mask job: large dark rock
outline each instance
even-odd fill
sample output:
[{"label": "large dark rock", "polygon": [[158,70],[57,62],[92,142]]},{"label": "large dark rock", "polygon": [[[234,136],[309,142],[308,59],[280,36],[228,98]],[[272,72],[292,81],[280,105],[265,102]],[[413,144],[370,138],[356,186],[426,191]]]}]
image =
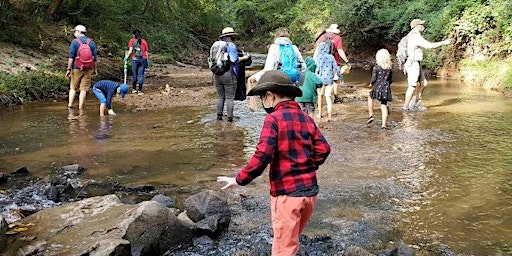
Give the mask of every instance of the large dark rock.
[{"label": "large dark rock", "polygon": [[184,206],[187,216],[193,221],[194,221],[199,232],[212,236],[217,236],[228,227],[231,219],[231,213],[225,195],[220,192],[209,190],[191,196],[185,200]]},{"label": "large dark rock", "polygon": [[220,214],[230,215],[230,210],[228,205],[226,196],[220,192],[209,190],[195,194],[191,196],[185,200],[184,204],[184,208],[191,220],[195,222],[199,222],[205,218],[215,215]]},{"label": "large dark rock", "polygon": [[12,172],[11,175],[16,176],[25,176],[29,174],[29,171],[27,167],[21,167],[19,168],[15,171]]},{"label": "large dark rock", "polygon": [[151,201],[155,201],[159,203],[168,208],[176,208],[176,202],[171,198],[165,195],[160,194],[156,194],[151,200]]},{"label": "large dark rock", "polygon": [[85,168],[82,166],[78,164],[73,164],[71,165],[63,166],[57,171],[62,175],[63,175],[67,177],[72,177],[72,178],[76,177],[80,175],[84,172]]}]

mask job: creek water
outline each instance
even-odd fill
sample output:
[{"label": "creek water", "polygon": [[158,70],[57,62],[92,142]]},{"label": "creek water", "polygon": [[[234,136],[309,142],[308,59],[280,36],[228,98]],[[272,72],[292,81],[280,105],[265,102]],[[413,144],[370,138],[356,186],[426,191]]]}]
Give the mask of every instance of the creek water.
[{"label": "creek water", "polygon": [[[396,98],[390,118],[393,129],[380,130],[380,109],[375,106],[375,122],[367,127],[366,101],[356,100],[335,105],[334,123],[319,123],[334,150],[328,160],[319,170],[321,189],[318,206],[307,232],[311,234],[338,234],[343,227],[351,226],[351,236],[375,236],[384,242],[402,239],[407,243],[426,246],[438,243],[448,246],[455,252],[479,255],[512,254],[512,101],[498,93],[447,80],[430,79],[423,103],[429,108],[424,112],[403,113],[400,109],[405,89],[405,78],[397,76],[393,85],[393,93]],[[97,106],[93,96],[89,95],[84,113],[65,110],[65,102],[40,102],[0,109],[0,172],[8,173],[26,165],[33,177],[43,178],[54,173],[57,167],[78,162],[87,169],[81,178],[117,182],[125,186],[149,184],[180,202],[183,198],[205,189],[219,189],[216,176],[234,174],[253,152],[265,112],[248,112],[244,102],[236,102],[234,123],[215,121],[214,98],[210,107],[185,107],[163,110],[134,112],[116,105],[117,116],[100,119],[97,114]],[[355,70],[345,78],[348,86],[340,92],[365,87],[371,71]],[[257,184],[265,197],[268,192],[265,173]],[[9,189],[9,183],[3,183],[0,189]]]}]

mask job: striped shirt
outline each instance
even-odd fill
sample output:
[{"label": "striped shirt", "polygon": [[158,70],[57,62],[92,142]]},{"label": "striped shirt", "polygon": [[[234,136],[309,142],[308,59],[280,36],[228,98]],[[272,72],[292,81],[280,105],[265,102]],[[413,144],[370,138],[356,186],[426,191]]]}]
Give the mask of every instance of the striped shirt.
[{"label": "striped shirt", "polygon": [[106,108],[111,110],[112,106],[112,98],[117,92],[117,88],[118,88],[120,84],[116,82],[108,80],[101,80],[97,82],[96,82],[93,87],[93,91],[95,89],[101,90],[101,92],[105,95],[106,99]]},{"label": "striped shirt", "polygon": [[303,112],[296,101],[291,100],[278,103],[273,113],[267,115],[264,122],[257,147],[255,152],[246,165],[236,176],[236,180],[239,185],[245,185],[249,183],[255,178],[261,175],[269,163],[270,165],[269,177],[270,181],[270,192],[271,196],[286,195],[307,188],[318,186],[316,175],[316,171],[320,165],[324,163],[330,152],[330,146],[312,118]]}]

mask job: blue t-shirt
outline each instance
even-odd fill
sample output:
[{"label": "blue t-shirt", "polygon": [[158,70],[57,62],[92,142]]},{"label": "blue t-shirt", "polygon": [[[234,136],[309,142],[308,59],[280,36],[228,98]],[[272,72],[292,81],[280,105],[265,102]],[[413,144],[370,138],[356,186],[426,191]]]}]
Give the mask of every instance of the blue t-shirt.
[{"label": "blue t-shirt", "polygon": [[[228,56],[229,60],[232,64],[233,74],[234,72],[235,76],[238,76],[239,68],[238,57],[238,53],[236,45],[232,42],[228,42],[227,49]],[[225,41],[227,40],[223,39],[221,40]]]}]

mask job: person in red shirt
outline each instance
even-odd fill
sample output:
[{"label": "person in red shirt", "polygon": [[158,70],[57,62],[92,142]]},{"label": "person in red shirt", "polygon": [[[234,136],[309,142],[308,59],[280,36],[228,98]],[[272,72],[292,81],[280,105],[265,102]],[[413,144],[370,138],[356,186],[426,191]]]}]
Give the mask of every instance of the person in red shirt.
[{"label": "person in red shirt", "polygon": [[[127,61],[130,55],[132,58],[132,93],[138,93],[138,95],[143,95],[143,87],[145,70],[148,66],[148,44],[146,40],[142,38],[140,30],[136,29],[132,32],[132,37],[128,43],[128,50],[125,55],[125,61]],[[138,91],[137,88],[137,83],[138,85]]]},{"label": "person in red shirt", "polygon": [[218,176],[217,181],[226,184],[221,188],[224,190],[237,185],[245,186],[262,173],[270,163],[269,177],[270,181],[271,212],[273,231],[272,255],[296,255],[299,249],[299,236],[304,229],[312,214],[315,206],[319,189],[316,172],[319,166],[324,163],[330,153],[330,146],[312,118],[301,110],[294,98],[302,96],[302,92],[299,87],[294,86],[286,74],[276,70],[272,70],[264,73],[257,84],[248,92],[248,96],[260,96],[264,108],[268,114],[265,118],[258,143],[255,152],[248,162],[238,173],[235,177]]},{"label": "person in red shirt", "polygon": [[[334,45],[332,54],[334,55],[337,65],[341,68],[341,59],[350,67],[349,61],[343,48],[343,44],[342,39],[340,35],[340,31],[337,24],[331,24],[325,31],[325,33],[321,34],[317,39],[315,45],[316,45],[315,54],[316,57],[318,46],[321,42],[325,42],[328,38],[332,40]],[[338,81],[340,78],[336,75],[334,79],[333,86],[334,99],[334,103],[341,103],[341,99],[338,95]]]}]

